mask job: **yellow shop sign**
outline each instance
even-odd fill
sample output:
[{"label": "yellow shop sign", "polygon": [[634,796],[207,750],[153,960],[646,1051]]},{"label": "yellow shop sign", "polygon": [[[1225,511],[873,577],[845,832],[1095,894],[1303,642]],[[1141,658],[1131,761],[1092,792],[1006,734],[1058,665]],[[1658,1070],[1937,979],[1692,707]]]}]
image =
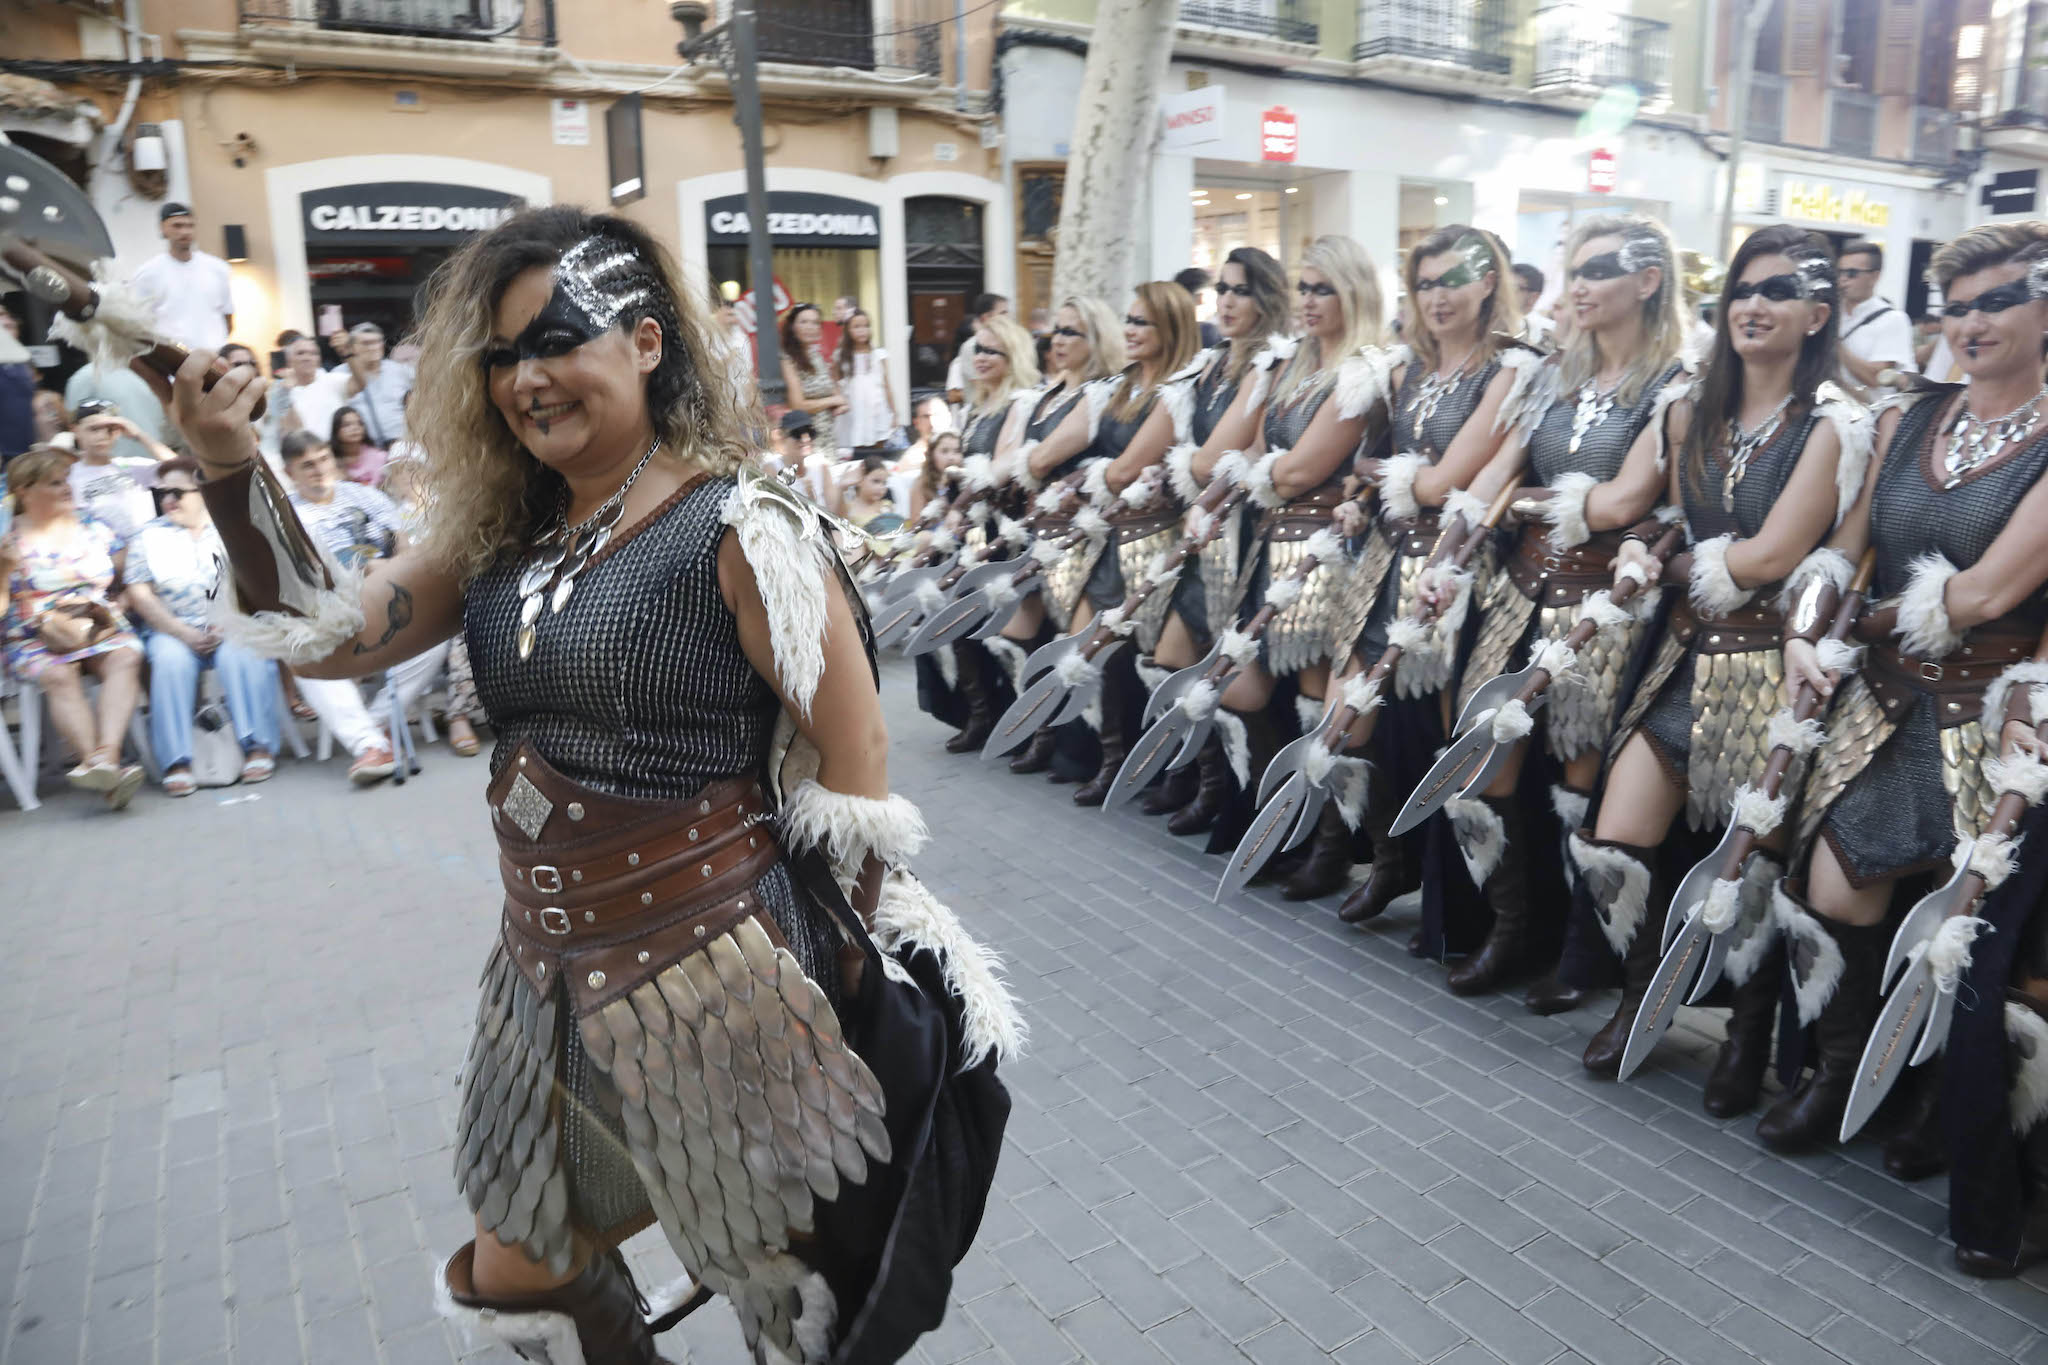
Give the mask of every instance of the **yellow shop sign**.
[{"label": "yellow shop sign", "polygon": [[1833,186],[1788,178],[1782,182],[1780,199],[1782,215],[1788,219],[1880,229],[1888,227],[1892,208],[1886,203],[1870,198],[1861,190],[1840,190]]}]

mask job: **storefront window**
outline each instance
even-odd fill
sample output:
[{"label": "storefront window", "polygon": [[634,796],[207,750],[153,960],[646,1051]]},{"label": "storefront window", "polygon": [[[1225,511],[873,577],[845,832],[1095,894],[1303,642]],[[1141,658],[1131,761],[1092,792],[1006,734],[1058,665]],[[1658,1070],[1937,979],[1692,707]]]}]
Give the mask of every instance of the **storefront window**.
[{"label": "storefront window", "polygon": [[1313,189],[1310,183],[1288,186],[1211,179],[1193,191],[1194,229],[1190,263],[1214,274],[1232,249],[1247,245],[1274,255],[1292,275],[1304,249],[1313,239]]}]

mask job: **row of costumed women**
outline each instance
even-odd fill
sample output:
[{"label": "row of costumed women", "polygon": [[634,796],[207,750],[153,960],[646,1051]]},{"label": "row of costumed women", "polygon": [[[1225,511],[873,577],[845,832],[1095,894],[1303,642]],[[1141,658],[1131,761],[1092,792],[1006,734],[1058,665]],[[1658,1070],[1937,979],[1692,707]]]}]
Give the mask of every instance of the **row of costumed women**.
[{"label": "row of costumed women", "polygon": [[1232,251],[1217,287],[1221,344],[1202,351],[1188,296],[1170,284],[1141,285],[1121,321],[1096,299],[1065,301],[1042,383],[1029,336],[1000,318],[976,335],[964,455],[869,587],[878,639],[917,655],[920,704],[960,730],[947,746],[1068,784],[1082,806],[1134,801],[1227,858],[1224,889],[1269,876],[1289,900],[1343,895],[1339,917],[1367,924],[1419,890],[1411,953],[1446,965],[1448,989],[1470,995],[1525,982],[1529,1009],[1561,1013],[1618,984],[1621,999],[1584,1050],[1588,1070],[1609,1077],[1641,1067],[1684,1002],[1726,1008],[1726,1035],[1704,1084],[1703,1107],[1725,1119],[1765,1104],[1757,1138],[1785,1153],[1841,1140],[1879,1110],[1888,1170],[1908,1180],[1951,1169],[1951,1230],[1963,1270],[2010,1275],[2048,1235],[2048,917],[2038,913],[2048,862],[2025,836],[2048,781],[2035,721],[2047,716],[2048,444],[2048,223],[1980,227],[1942,248],[1930,269],[1968,385],[1915,387],[1868,408],[1837,386],[1838,291],[1824,242],[1789,226],[1755,231],[1730,261],[1709,353],[1691,356],[1672,241],[1657,222],[1620,216],[1583,223],[1570,238],[1561,348],[1525,345],[1506,253],[1484,230],[1441,228],[1407,253],[1404,342],[1389,344],[1374,267],[1348,238],[1317,239],[1293,281],[1262,251]]}]

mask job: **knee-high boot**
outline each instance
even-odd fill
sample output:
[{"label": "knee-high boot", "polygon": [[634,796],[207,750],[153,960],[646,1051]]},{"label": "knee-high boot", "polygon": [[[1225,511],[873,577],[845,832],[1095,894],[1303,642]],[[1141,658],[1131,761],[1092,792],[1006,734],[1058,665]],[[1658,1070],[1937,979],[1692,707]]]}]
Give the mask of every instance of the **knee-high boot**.
[{"label": "knee-high boot", "polygon": [[1366,922],[1382,914],[1395,899],[1416,889],[1420,882],[1419,872],[1406,845],[1390,833],[1391,825],[1399,810],[1400,793],[1376,771],[1369,788],[1364,823],[1373,855],[1366,879],[1348,895],[1337,913],[1344,923]]},{"label": "knee-high boot", "polygon": [[1905,1079],[1913,1086],[1910,1106],[1903,1122],[1885,1141],[1883,1149],[1884,1166],[1889,1174],[1904,1182],[1915,1182],[1938,1174],[1947,1168],[1948,1160],[1940,1123],[1941,1063],[1938,1058],[1911,1070]]},{"label": "knee-high boot", "polygon": [[1656,926],[1663,899],[1654,886],[1657,849],[1573,835],[1569,852],[1586,882],[1610,944],[1624,945],[1622,993],[1613,1015],[1590,1039],[1581,1061],[1590,1072],[1608,1077],[1618,1074],[1627,1036],[1661,958],[1661,935]]},{"label": "knee-high boot", "polygon": [[1181,768],[1168,772],[1156,782],[1152,790],[1141,803],[1142,812],[1149,815],[1158,815],[1178,812],[1196,799],[1199,790],[1200,772],[1198,763],[1191,763]]},{"label": "knee-high boot", "polygon": [[471,1241],[454,1253],[442,1267],[437,1301],[442,1315],[506,1346],[532,1365],[662,1365],[642,1301],[618,1251],[597,1253],[575,1279],[550,1291],[508,1296],[485,1296],[476,1291],[473,1274],[475,1245]]},{"label": "knee-high boot", "polygon": [[1234,789],[1235,782],[1221,737],[1213,732],[1191,766],[1197,774],[1194,796],[1168,819],[1167,828],[1171,834],[1185,835],[1203,832],[1213,824],[1224,803]]},{"label": "knee-high boot", "polygon": [[1025,747],[1010,759],[1008,765],[1010,772],[1022,775],[1033,774],[1046,771],[1051,766],[1056,745],[1056,730],[1050,725],[1039,728]]},{"label": "knee-high boot", "polygon": [[1716,1118],[1729,1118],[1748,1112],[1758,1101],[1770,1061],[1784,959],[1781,947],[1772,949],[1747,980],[1734,986],[1727,1034],[1703,1088],[1702,1108]]},{"label": "knee-high boot", "polygon": [[1814,1068],[1811,1075],[1779,1099],[1758,1123],[1757,1135],[1765,1145],[1779,1152],[1798,1152],[1836,1140],[1860,1057],[1882,1002],[1877,988],[1892,931],[1886,925],[1854,926],[1814,916],[1840,949],[1843,964],[1840,976],[1813,1026]]},{"label": "knee-high boot", "polygon": [[2022,1105],[2017,1098],[2024,1092],[2030,1099],[2048,1089],[2048,1044],[2023,1042],[2013,1030],[2014,1009],[2028,1012],[2035,1022],[2029,1033],[2038,1033],[2048,1026],[2048,1009],[2025,991],[2008,990],[2006,1000],[2010,1074],[2007,1091],[2013,1098],[2014,1121],[2022,1171],[2023,1207],[2013,1213],[2021,1222],[2020,1247],[2014,1260],[1958,1244],[1953,1255],[1958,1269],[1972,1276],[1990,1279],[2012,1278],[2048,1254],[2048,1118],[2039,1117],[2031,1103]]},{"label": "knee-high boot", "polygon": [[1455,994],[1472,995],[1490,991],[1520,964],[1527,935],[1529,913],[1525,839],[1526,826],[1521,805],[1513,795],[1502,797],[1483,796],[1477,799],[1497,821],[1501,844],[1494,867],[1482,880],[1480,891],[1493,913],[1493,923],[1480,947],[1449,973],[1446,986]]},{"label": "knee-high boot", "polygon": [[1075,790],[1072,796],[1074,805],[1097,808],[1103,804],[1128,753],[1129,738],[1126,723],[1136,685],[1136,677],[1127,659],[1116,658],[1103,667],[1099,705],[1101,713],[1099,736],[1101,744],[1100,764],[1094,776]]},{"label": "knee-high boot", "polygon": [[1284,899],[1295,901],[1316,899],[1334,892],[1346,885],[1353,862],[1353,831],[1345,823],[1336,803],[1333,799],[1326,803],[1319,816],[1306,859],[1283,884],[1281,893]]},{"label": "knee-high boot", "polygon": [[957,666],[958,687],[967,703],[967,723],[960,732],[945,742],[946,752],[957,754],[979,751],[987,741],[996,719],[992,706],[992,693],[984,669],[987,660],[983,648],[977,643],[963,641],[950,646]]}]

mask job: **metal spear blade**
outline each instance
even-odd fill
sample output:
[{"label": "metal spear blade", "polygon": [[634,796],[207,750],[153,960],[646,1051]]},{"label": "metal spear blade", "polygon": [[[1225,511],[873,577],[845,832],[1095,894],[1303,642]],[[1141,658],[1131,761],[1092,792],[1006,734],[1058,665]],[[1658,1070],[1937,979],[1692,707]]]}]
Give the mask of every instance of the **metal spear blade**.
[{"label": "metal spear blade", "polygon": [[1701,967],[1697,982],[1687,1000],[1687,1004],[1698,1005],[1720,980],[1727,960],[1737,935],[1736,928],[1723,933],[1713,934],[1709,942],[1705,963]]},{"label": "metal spear blade", "polygon": [[1731,820],[1713,851],[1691,868],[1674,891],[1662,928],[1662,946],[1668,950],[1679,930],[1694,911],[1703,908],[1726,860],[1727,855],[1738,836],[1740,827]]},{"label": "metal spear blade", "polygon": [[1305,776],[1297,772],[1259,812],[1234,852],[1215,893],[1215,900],[1241,889],[1283,846],[1285,837],[1308,802],[1309,790]]},{"label": "metal spear blade", "polygon": [[1294,827],[1285,846],[1285,851],[1292,851],[1307,842],[1314,833],[1324,808],[1330,799],[1329,789],[1310,783],[1308,789],[1308,797],[1296,819]]},{"label": "metal spear blade", "polygon": [[1068,694],[1053,722],[1057,725],[1082,718],[1082,713],[1103,694],[1103,668],[1128,642],[1120,637],[1100,649],[1095,655],[1085,676],[1070,685]]},{"label": "metal spear blade", "polygon": [[1280,749],[1269,762],[1257,783],[1256,798],[1259,804],[1264,804],[1283,783],[1297,772],[1304,772],[1312,750],[1323,743],[1322,728],[1318,726]]},{"label": "metal spear blade", "polygon": [[1921,899],[1903,919],[1890,946],[1879,988],[1885,991],[1892,986],[1898,971],[1906,963],[1915,947],[1932,939],[1961,891],[1961,883],[1968,874],[1968,852],[1960,860],[1961,865],[1948,881]]},{"label": "metal spear blade", "polygon": [[1652,1052],[1657,1043],[1668,1030],[1686,996],[1686,989],[1705,956],[1711,934],[1704,928],[1701,911],[1696,910],[1686,919],[1672,946],[1664,953],[1630,1029],[1618,1075],[1622,1079],[1628,1078]]},{"label": "metal spear blade", "polygon": [[1067,684],[1055,673],[1048,673],[1029,686],[998,720],[982,752],[984,761],[1001,757],[1023,746],[1051,719],[1067,692]]},{"label": "metal spear blade", "polygon": [[1462,709],[1453,733],[1460,736],[1468,732],[1477,721],[1478,717],[1488,711],[1495,710],[1518,694],[1530,670],[1502,674],[1482,685]]},{"label": "metal spear blade", "polygon": [[881,602],[888,603],[902,597],[924,583],[937,584],[951,568],[957,556],[949,556],[943,561],[934,565],[902,570],[883,583],[878,591]]},{"label": "metal spear blade", "polygon": [[926,607],[915,594],[889,602],[872,619],[875,644],[878,649],[892,648],[906,639],[926,617]]},{"label": "metal spear blade", "polygon": [[1480,728],[1467,733],[1449,746],[1410,796],[1391,827],[1391,834],[1398,836],[1417,826],[1458,795],[1485,767],[1496,746],[1489,728]]},{"label": "metal spear blade", "polygon": [[987,617],[989,607],[982,593],[976,592],[955,598],[930,616],[910,637],[903,652],[909,657],[917,657],[964,638]]},{"label": "metal spear blade", "polygon": [[1911,963],[1886,1000],[1859,1061],[1841,1125],[1840,1141],[1848,1142],[1874,1114],[1909,1063],[1917,1039],[1926,1026],[1937,996],[1933,975],[1922,956]]},{"label": "metal spear blade", "polygon": [[1088,637],[1092,627],[1085,627],[1067,635],[1055,638],[1031,653],[1026,659],[1019,673],[1019,683],[1028,684],[1054,669],[1068,655],[1079,649]]},{"label": "metal spear blade", "polygon": [[1921,1066],[1940,1053],[1945,1045],[1953,1020],[1957,991],[1941,991],[1937,986],[1928,1020],[1922,1031],[1919,1042],[1909,1062],[1911,1066]]},{"label": "metal spear blade", "polygon": [[1145,789],[1160,772],[1171,766],[1185,766],[1175,762],[1177,757],[1200,747],[1213,727],[1213,717],[1198,720],[1176,707],[1150,725],[1130,751],[1104,802],[1104,810],[1113,809]]}]

